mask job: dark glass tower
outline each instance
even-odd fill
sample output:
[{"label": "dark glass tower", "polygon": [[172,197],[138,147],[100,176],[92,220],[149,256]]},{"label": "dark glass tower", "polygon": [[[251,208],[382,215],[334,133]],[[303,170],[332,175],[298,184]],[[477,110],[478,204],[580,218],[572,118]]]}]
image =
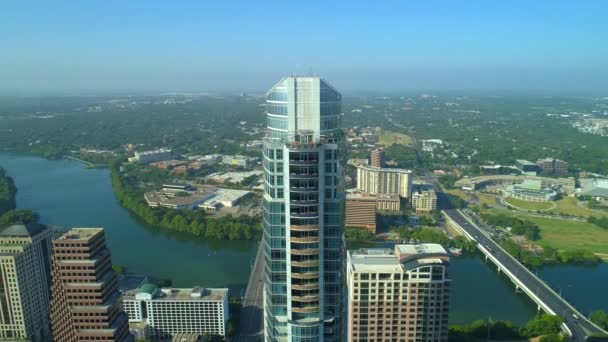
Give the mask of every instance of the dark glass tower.
[{"label": "dark glass tower", "polygon": [[324,80],[317,77],[292,77],[283,78],[267,93],[267,134],[264,147],[265,188],[264,203],[265,285],[264,291],[265,333],[266,341],[343,341],[343,278],[345,254],[344,237],[344,204],[345,152],[343,134],[340,128],[341,108],[341,95]]}]

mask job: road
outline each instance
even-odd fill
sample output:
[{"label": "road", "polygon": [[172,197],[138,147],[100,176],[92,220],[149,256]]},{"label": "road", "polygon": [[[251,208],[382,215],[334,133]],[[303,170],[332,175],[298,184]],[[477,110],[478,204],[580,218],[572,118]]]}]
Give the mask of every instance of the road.
[{"label": "road", "polygon": [[454,209],[444,210],[447,215],[468,233],[473,236],[478,244],[482,246],[491,248],[493,256],[523,283],[531,291],[556,314],[564,318],[564,321],[573,334],[572,339],[575,341],[585,341],[585,338],[592,333],[602,333],[603,331],[589,321],[580,313],[546,284],[510,255],[499,245],[482,229],[460,211]]},{"label": "road", "polygon": [[239,327],[237,333],[228,340],[235,342],[263,341],[263,298],[264,276],[264,242],[260,242],[255,261],[252,266],[252,270],[249,279],[242,302],[242,308]]}]

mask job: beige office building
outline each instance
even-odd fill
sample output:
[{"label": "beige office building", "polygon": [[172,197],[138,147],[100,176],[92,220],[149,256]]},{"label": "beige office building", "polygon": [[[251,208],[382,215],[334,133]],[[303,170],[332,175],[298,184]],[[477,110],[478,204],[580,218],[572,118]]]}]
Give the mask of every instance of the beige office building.
[{"label": "beige office building", "polygon": [[416,213],[421,214],[428,214],[433,210],[437,210],[437,196],[435,191],[431,188],[427,188],[423,190],[414,191],[411,199],[412,207]]},{"label": "beige office building", "polygon": [[48,317],[50,296],[50,278],[52,229],[36,223],[13,225],[3,229],[0,234],[0,340],[21,339],[34,342],[50,340],[50,326]]},{"label": "beige office building", "polygon": [[376,197],[376,208],[379,213],[386,214],[392,214],[401,213],[401,202],[400,197],[396,194],[377,194]]},{"label": "beige office building", "polygon": [[396,245],[394,249],[361,249],[348,252],[347,261],[348,312],[347,341],[361,341],[443,342],[448,340],[448,324],[450,289],[449,265],[450,261],[449,255],[441,245],[433,244],[411,245]]},{"label": "beige office building", "polygon": [[391,168],[381,168],[365,165],[359,165],[357,168],[357,188],[366,193],[374,195],[379,194],[397,194],[401,197],[406,198],[410,198],[410,193],[412,177],[412,173],[410,170]]}]

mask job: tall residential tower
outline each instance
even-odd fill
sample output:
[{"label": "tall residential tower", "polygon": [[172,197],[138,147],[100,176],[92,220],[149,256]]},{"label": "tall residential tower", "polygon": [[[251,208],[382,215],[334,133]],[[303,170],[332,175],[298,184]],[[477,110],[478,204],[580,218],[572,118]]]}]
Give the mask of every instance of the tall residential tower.
[{"label": "tall residential tower", "polygon": [[267,93],[267,134],[264,147],[265,188],[264,203],[265,285],[264,289],[265,341],[343,341],[343,278],[345,255],[344,234],[344,209],[345,201],[344,182],[345,152],[343,134],[340,128],[341,108],[341,95],[323,79],[316,77],[291,77],[283,78]]}]

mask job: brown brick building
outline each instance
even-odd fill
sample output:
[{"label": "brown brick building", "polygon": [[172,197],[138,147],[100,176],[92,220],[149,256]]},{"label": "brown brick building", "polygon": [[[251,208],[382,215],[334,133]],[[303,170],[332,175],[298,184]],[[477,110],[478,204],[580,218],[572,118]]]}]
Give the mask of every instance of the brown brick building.
[{"label": "brown brick building", "polygon": [[54,342],[99,341],[132,341],[128,325],[128,318],[121,308],[121,297],[116,285],[117,278],[112,268],[110,252],[106,246],[105,236],[103,228],[73,228],[53,242],[51,302],[51,325]]},{"label": "brown brick building", "polygon": [[374,167],[381,168],[384,166],[385,154],[385,150],[380,148],[381,149],[375,149],[371,151],[370,165]]},{"label": "brown brick building", "polygon": [[346,227],[357,228],[362,228],[375,233],[376,229],[376,212],[377,200],[375,196],[356,196],[352,195],[347,197],[346,203],[345,224]]},{"label": "brown brick building", "polygon": [[442,246],[435,244],[427,244],[413,245],[396,245],[393,250],[380,248],[349,251],[347,258],[348,320],[347,342],[390,342],[394,341],[417,342],[446,342],[448,338],[448,319],[451,281],[449,275],[450,258],[447,252]]}]

